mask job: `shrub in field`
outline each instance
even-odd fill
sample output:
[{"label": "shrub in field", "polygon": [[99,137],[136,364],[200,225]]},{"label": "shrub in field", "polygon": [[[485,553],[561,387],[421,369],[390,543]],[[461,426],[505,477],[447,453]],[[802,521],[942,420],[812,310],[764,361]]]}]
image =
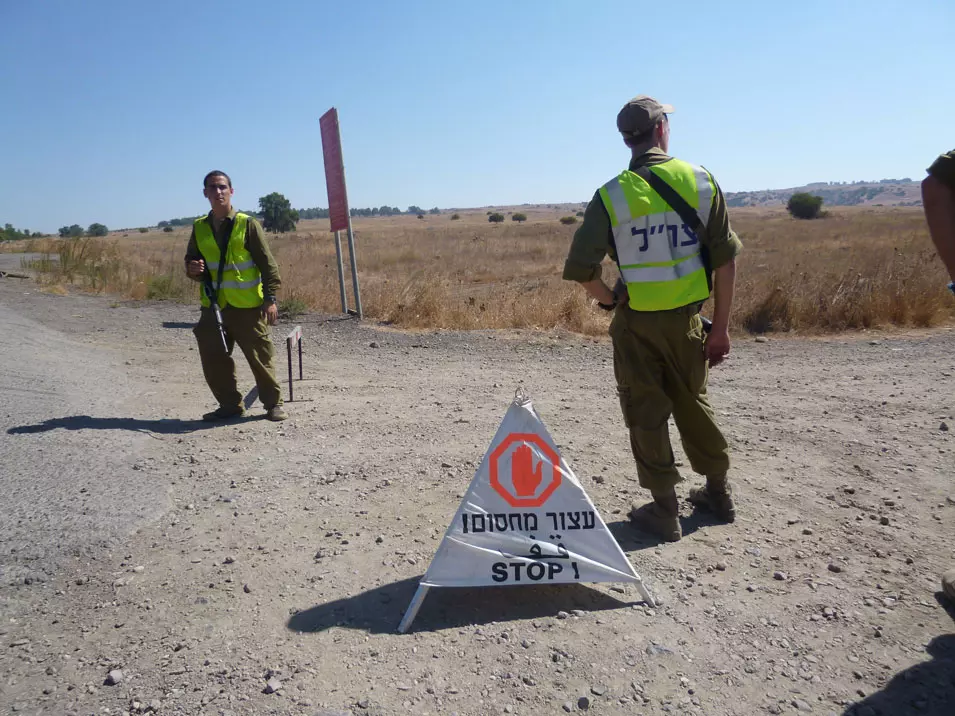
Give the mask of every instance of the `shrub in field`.
[{"label": "shrub in field", "polygon": [[452,221],[461,219],[460,218],[460,215],[456,213],[450,217]]},{"label": "shrub in field", "polygon": [[522,213],[516,213],[511,216],[512,220],[521,223],[527,220],[527,216]]},{"label": "shrub in field", "polygon": [[566,225],[571,225],[577,222],[577,216],[565,216],[560,218],[560,223]]},{"label": "shrub in field", "polygon": [[262,224],[264,229],[269,232],[283,233],[295,230],[299,217],[298,211],[292,209],[289,200],[278,192],[273,192],[268,195],[259,199],[259,204],[262,215]]},{"label": "shrub in field", "polygon": [[419,213],[418,215],[417,213],[417,219],[422,220],[425,218],[424,214]]},{"label": "shrub in field", "polygon": [[175,285],[173,276],[170,274],[160,274],[149,278],[146,283],[146,299],[161,300],[173,298],[175,295]]},{"label": "shrub in field", "polygon": [[503,222],[505,218],[503,214],[499,213],[492,213],[488,215],[488,221],[491,223],[499,223]]},{"label": "shrub in field", "polygon": [[293,319],[299,315],[307,312],[308,308],[307,304],[301,299],[293,295],[280,301],[278,308],[281,317],[289,319]]},{"label": "shrub in field", "polygon": [[144,234],[149,232],[149,229],[145,227],[140,227],[138,230],[139,233]]},{"label": "shrub in field", "polygon": [[575,213],[577,217],[582,217],[584,216],[584,212],[583,211],[579,211]]},{"label": "shrub in field", "polygon": [[787,210],[794,218],[801,219],[813,219],[820,218],[823,201],[822,197],[803,192],[792,194],[787,204]]},{"label": "shrub in field", "polygon": [[87,233],[89,236],[98,237],[102,237],[108,235],[108,228],[104,225],[100,223],[93,223],[88,227]]},{"label": "shrub in field", "polygon": [[163,232],[168,233],[170,233],[174,231],[173,227],[166,225],[168,226],[163,227]]}]

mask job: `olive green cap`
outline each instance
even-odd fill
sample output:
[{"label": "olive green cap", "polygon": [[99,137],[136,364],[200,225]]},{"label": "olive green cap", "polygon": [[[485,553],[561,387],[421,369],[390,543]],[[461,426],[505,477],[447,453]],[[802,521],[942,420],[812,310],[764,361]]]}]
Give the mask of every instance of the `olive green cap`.
[{"label": "olive green cap", "polygon": [[666,104],[662,104],[653,98],[645,95],[638,95],[627,102],[617,115],[617,129],[627,138],[638,136],[650,130],[667,114],[674,112],[673,106]]}]

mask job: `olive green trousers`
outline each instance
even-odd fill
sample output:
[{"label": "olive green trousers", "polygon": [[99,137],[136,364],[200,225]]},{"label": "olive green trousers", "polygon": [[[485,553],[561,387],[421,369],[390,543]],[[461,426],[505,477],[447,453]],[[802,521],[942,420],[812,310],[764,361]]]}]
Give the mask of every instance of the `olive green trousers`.
[{"label": "olive green trousers", "polygon": [[729,467],[727,443],[717,424],[706,394],[708,368],[704,355],[704,334],[700,317],[695,306],[671,311],[639,312],[622,305],[616,309],[610,329],[614,352],[614,368],[620,402],[626,424],[641,486],[654,492],[668,491],[683,479],[676,468],[667,425],[672,414],[692,470],[702,475],[715,476],[725,474]]},{"label": "olive green trousers", "polygon": [[[256,382],[261,400],[266,409],[283,403],[280,386],[275,376],[274,363],[275,352],[268,324],[259,308],[237,308],[229,306],[221,310],[230,349],[237,343],[247,360]],[[238,391],[235,363],[231,355],[227,355],[223,348],[214,313],[211,309],[202,308],[200,318],[193,331],[196,338],[205,379],[220,406],[227,408],[239,407],[242,403],[242,394]]]}]

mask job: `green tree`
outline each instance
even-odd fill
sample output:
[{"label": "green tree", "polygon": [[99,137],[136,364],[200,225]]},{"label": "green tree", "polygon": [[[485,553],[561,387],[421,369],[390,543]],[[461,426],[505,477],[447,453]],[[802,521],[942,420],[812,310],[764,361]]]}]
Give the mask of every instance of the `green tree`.
[{"label": "green tree", "polygon": [[503,222],[505,218],[503,214],[499,213],[490,213],[488,216],[488,221],[492,223],[499,223]]},{"label": "green tree", "polygon": [[527,216],[522,213],[516,213],[512,215],[512,221],[517,221],[515,222],[521,223],[527,220]]},{"label": "green tree", "polygon": [[88,227],[87,234],[90,236],[99,237],[106,236],[109,231],[107,227],[103,224],[99,223],[93,223]]},{"label": "green tree", "polygon": [[414,215],[425,213],[420,207],[413,205],[408,207],[407,213],[410,214],[416,214]]},{"label": "green tree", "polygon": [[58,231],[60,236],[65,238],[68,237],[74,238],[82,236],[84,232],[83,228],[77,224],[72,224],[74,225],[61,227]]},{"label": "green tree", "polygon": [[296,223],[299,219],[299,214],[297,210],[292,209],[289,200],[279,193],[275,192],[259,199],[259,205],[262,217],[262,224],[266,231],[273,232],[282,232],[295,231]]},{"label": "green tree", "polygon": [[440,215],[441,211],[438,207],[433,207],[433,208],[429,210],[429,213],[433,215]]},{"label": "green tree", "polygon": [[822,197],[803,192],[792,194],[787,204],[787,210],[794,218],[801,219],[811,219],[820,218],[822,215],[821,209],[824,201]]}]

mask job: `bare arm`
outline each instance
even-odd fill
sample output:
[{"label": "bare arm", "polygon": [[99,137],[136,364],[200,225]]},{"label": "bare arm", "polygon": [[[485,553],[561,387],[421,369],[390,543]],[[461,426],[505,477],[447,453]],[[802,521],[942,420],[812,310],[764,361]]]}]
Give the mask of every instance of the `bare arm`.
[{"label": "bare arm", "polygon": [[924,210],[931,237],[940,258],[944,264],[952,280],[955,281],[955,191],[935,177],[930,175],[922,183],[922,193]]},{"label": "bare arm", "polygon": [[614,293],[604,282],[601,277],[593,280],[581,283],[589,295],[595,299],[600,303],[607,305],[616,303]]}]

